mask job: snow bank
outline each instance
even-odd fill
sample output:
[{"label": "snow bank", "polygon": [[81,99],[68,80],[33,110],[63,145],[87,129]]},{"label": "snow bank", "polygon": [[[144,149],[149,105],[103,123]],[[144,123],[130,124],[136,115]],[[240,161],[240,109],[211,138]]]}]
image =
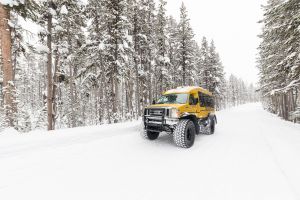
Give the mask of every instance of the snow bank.
[{"label": "snow bank", "polygon": [[4,130],[0,132],[0,134],[7,135],[11,135],[20,134],[18,131],[13,128],[6,128],[8,129],[4,129]]},{"label": "snow bank", "polygon": [[141,138],[139,133],[140,121],[109,125],[86,127],[48,132],[39,132],[17,135],[0,134],[0,198],[7,200],[17,200],[21,199],[40,200],[66,199],[79,200],[83,199],[94,200],[104,199],[109,200],[197,200],[201,199],[210,200],[229,200],[254,199],[291,200],[300,199],[300,131],[300,125],[284,121],[263,110],[259,104],[250,104],[222,111],[217,113],[218,120],[215,135],[197,135],[194,146],[190,149],[182,149],[175,146],[170,136],[163,134],[156,141],[149,141]]}]

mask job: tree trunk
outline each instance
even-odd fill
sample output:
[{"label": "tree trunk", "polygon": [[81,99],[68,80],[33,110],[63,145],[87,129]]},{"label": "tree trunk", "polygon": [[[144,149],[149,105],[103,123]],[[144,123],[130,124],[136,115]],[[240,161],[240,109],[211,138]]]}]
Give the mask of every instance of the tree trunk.
[{"label": "tree trunk", "polygon": [[48,126],[48,130],[52,130],[54,129],[53,124],[53,97],[52,88],[53,83],[52,78],[52,43],[52,18],[51,14],[49,14],[47,24],[47,28],[48,32],[47,37],[47,45],[48,49],[47,60],[47,78],[48,82],[47,89],[47,108]]},{"label": "tree trunk", "polygon": [[70,102],[71,108],[71,115],[70,113],[71,117],[70,117],[71,119],[71,128],[76,127],[75,116],[74,108],[76,107],[75,105],[74,88],[74,77],[72,71],[72,67],[70,63],[69,64],[69,68],[70,72],[69,73],[70,77],[69,81],[70,91],[70,98],[71,104]]},{"label": "tree trunk", "polygon": [[13,67],[11,61],[12,57],[11,53],[12,47],[11,34],[11,30],[8,24],[8,20],[10,19],[10,12],[9,8],[1,4],[0,5],[0,18],[1,50],[2,55],[3,71],[3,86],[4,104],[7,120],[8,118],[8,125],[10,126],[14,126],[14,116],[17,111],[15,103],[15,97],[14,95],[15,91],[13,75]]},{"label": "tree trunk", "polygon": [[133,37],[134,42],[134,46],[133,59],[134,63],[135,81],[135,99],[136,115],[136,119],[138,119],[138,117],[140,114],[140,96],[139,94],[140,90],[139,83],[140,85],[139,78],[139,71],[138,67],[139,63],[137,57],[138,51],[139,53],[139,49],[138,42],[139,44],[137,33],[138,35],[137,24],[137,17],[135,14],[134,19]]},{"label": "tree trunk", "polygon": [[136,108],[136,117],[138,120],[138,116],[140,115],[140,97],[139,92],[140,90],[139,85],[139,81],[138,66],[136,59],[134,59],[135,61],[135,79],[136,87],[135,92]]},{"label": "tree trunk", "polygon": [[57,47],[55,51],[56,53],[54,63],[54,75],[52,81],[53,79],[52,88],[52,111],[53,119],[52,126],[55,127],[57,114],[57,99],[59,95],[57,91],[58,89],[58,85],[57,85],[59,81],[58,82],[59,60],[59,56]]},{"label": "tree trunk", "polygon": [[118,67],[119,67],[116,63],[118,60],[118,50],[119,52],[118,38],[115,34],[114,37],[114,48],[113,52],[114,56],[113,65],[113,70],[111,74],[111,95],[112,108],[113,118],[113,123],[117,123],[118,121],[117,117],[118,111],[117,99],[118,79],[117,77],[118,73]]},{"label": "tree trunk", "polygon": [[[182,85],[185,86],[186,84],[186,61],[185,52],[182,52],[182,78],[183,80]],[[183,41],[183,49],[187,48],[185,47],[185,43]]]},{"label": "tree trunk", "polygon": [[288,105],[288,101],[287,94],[284,94],[283,99],[284,97],[284,119],[287,120],[289,119],[289,114]]},{"label": "tree trunk", "polygon": [[[109,95],[110,101],[111,102],[107,102],[113,106],[108,106],[113,109],[109,111],[113,112],[111,113],[113,114],[109,116],[112,116],[112,119],[113,123],[117,123],[115,122],[116,118],[115,120],[116,112],[116,107],[115,94],[114,87],[115,89],[114,84],[114,80],[113,73],[111,73],[110,78],[110,87],[109,91],[110,97]],[[111,124],[111,121],[110,122]]]},{"label": "tree trunk", "polygon": [[147,80],[148,85],[148,89],[149,95],[148,93],[149,97],[147,98],[149,98],[149,102],[147,103],[151,104],[153,100],[153,93],[152,89],[153,91],[152,85],[153,81],[152,80],[152,66],[151,61],[152,59],[150,54],[152,53],[149,53],[149,64],[148,62],[149,67],[148,72],[150,72],[146,75],[148,75],[148,82]]},{"label": "tree trunk", "polygon": [[106,113],[108,121],[109,125],[110,124],[112,119],[111,118],[111,106],[109,100],[110,102],[110,95],[113,95],[109,92],[108,91],[110,90],[110,86],[109,86],[110,84],[108,80],[108,83],[106,79],[105,82],[106,80],[105,89],[105,103]]}]

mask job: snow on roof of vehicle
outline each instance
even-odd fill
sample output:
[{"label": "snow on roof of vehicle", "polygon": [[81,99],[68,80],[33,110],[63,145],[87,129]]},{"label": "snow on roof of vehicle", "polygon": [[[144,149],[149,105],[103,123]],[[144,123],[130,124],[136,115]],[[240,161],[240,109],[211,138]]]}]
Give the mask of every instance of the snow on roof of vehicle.
[{"label": "snow on roof of vehicle", "polygon": [[186,86],[184,87],[177,87],[176,89],[172,89],[165,92],[165,94],[178,93],[188,93],[192,91],[193,90],[199,90],[204,93],[211,95],[211,93],[207,90],[200,87],[194,86]]}]

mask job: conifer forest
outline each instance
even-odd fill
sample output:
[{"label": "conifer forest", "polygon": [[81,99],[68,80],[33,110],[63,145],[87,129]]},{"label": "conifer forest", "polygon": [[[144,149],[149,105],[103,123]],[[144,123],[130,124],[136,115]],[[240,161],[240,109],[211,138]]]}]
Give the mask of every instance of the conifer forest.
[{"label": "conifer forest", "polygon": [[261,43],[259,47],[258,67],[260,72],[259,75],[259,80],[260,92],[265,108],[271,112],[278,115],[286,120],[299,122],[300,112],[300,99],[299,95],[300,89],[300,26],[300,4],[299,0],[291,0],[287,1],[279,0],[269,0],[267,5],[263,7],[264,11],[264,18],[259,22],[263,24],[263,30],[259,37],[261,38]]},{"label": "conifer forest", "polygon": [[[299,95],[300,81],[300,27],[300,6],[298,0],[269,0],[267,5],[263,7],[264,15],[260,22],[263,27],[260,37],[261,41],[258,51],[257,66],[259,70],[259,83],[248,83],[233,74],[226,74],[221,60],[222,56],[218,52],[218,46],[210,36],[203,37],[202,41],[197,41],[190,23],[189,13],[183,2],[178,9],[180,13],[178,20],[166,13],[166,0],[37,0],[0,0],[0,11],[0,121],[0,128],[12,127],[24,133],[36,129],[57,129],[120,122],[140,118],[144,108],[159,97],[164,91],[181,86],[200,86],[214,93],[217,111],[218,110],[250,102],[262,101],[266,109],[289,121],[299,122],[300,112],[300,99]],[[25,22],[31,25],[24,27]]]}]

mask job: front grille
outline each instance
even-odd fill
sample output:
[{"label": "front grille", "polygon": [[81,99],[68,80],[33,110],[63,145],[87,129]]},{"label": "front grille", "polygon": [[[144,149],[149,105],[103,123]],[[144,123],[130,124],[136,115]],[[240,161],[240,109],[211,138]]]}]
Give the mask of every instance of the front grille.
[{"label": "front grille", "polygon": [[169,115],[169,108],[146,108],[144,111],[144,125],[146,130],[157,132],[165,131],[169,131],[171,130],[167,127],[166,126],[166,119]]},{"label": "front grille", "polygon": [[164,109],[149,109],[149,115],[152,116],[163,116],[164,114]]},{"label": "front grille", "polygon": [[145,109],[144,116],[145,122],[149,123],[158,124],[162,124],[164,122],[165,114],[165,109],[163,108],[147,108],[149,109]]},{"label": "front grille", "polygon": [[168,108],[146,108],[144,111],[144,115],[149,117],[150,116],[156,116],[160,117],[164,116],[165,117],[169,117],[170,115],[170,109]]}]

